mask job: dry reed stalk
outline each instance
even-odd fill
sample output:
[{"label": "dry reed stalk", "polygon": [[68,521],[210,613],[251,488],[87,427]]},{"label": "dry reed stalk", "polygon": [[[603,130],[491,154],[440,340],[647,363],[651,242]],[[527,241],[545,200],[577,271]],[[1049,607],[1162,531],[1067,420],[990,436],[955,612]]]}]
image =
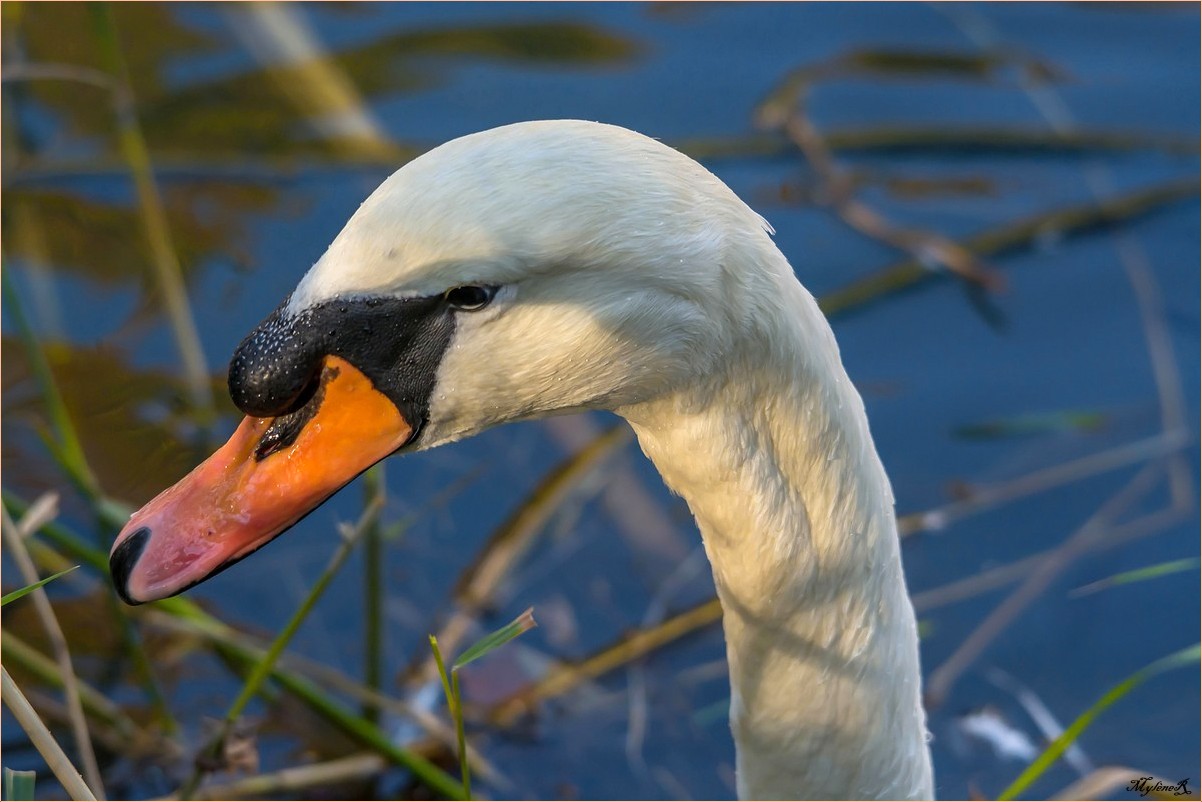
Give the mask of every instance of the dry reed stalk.
[{"label": "dry reed stalk", "polygon": [[[1025,558],[957,580],[933,589],[912,594],[912,598],[916,611],[927,611],[980,595],[1016,582],[1029,576],[1036,567],[1055,553],[1055,548],[1031,554]],[[1186,519],[1189,510],[1169,507],[1142,516],[1133,520],[1104,529],[1085,546],[1088,552],[1103,550],[1151,535]]]},{"label": "dry reed stalk", "polygon": [[[984,257],[1033,246],[1050,232],[1065,237],[1130,220],[1170,204],[1198,197],[1199,183],[1197,177],[1170,181],[1106,199],[1036,214],[985,231],[964,240],[963,246]],[[908,259],[869,274],[823,296],[820,300],[820,306],[829,318],[863,306],[880,297],[912,287],[936,277],[920,259]]]},{"label": "dry reed stalk", "polygon": [[352,81],[330,56],[299,8],[284,3],[263,2],[242,5],[226,10],[231,29],[249,52],[258,59],[264,72],[273,78],[279,91],[317,131],[339,156],[373,160],[394,165],[403,159],[404,153],[376,118]]},{"label": "dry reed stalk", "polygon": [[602,675],[683,636],[720,620],[722,609],[716,597],[669,618],[654,627],[638,631],[580,661],[556,666],[543,678],[494,705],[487,712],[488,721],[501,726],[508,726],[541,701],[564,693],[587,681]]},{"label": "dry reed stalk", "polygon": [[[81,700],[78,680],[75,674],[66,638],[54,612],[45,588],[37,588],[31,595],[38,616],[50,642],[62,680],[73,738],[84,767],[84,775],[93,793],[100,799],[104,799],[104,786],[92,744]],[[26,548],[18,527],[12,520],[6,509],[0,508],[0,529],[3,533],[3,540],[26,584],[36,583],[39,579],[36,568]]]},{"label": "dry reed stalk", "polygon": [[[491,605],[504,580],[532,544],[553,514],[576,489],[598,469],[617,450],[629,441],[630,431],[624,426],[617,426],[603,433],[582,450],[568,458],[549,473],[514,513],[499,527],[456,583],[455,596],[457,608],[436,636],[441,648],[448,654],[454,653],[474,626],[481,612]],[[411,677],[422,683],[438,677],[433,658],[427,658],[412,668]]]},{"label": "dry reed stalk", "polygon": [[949,238],[935,232],[898,226],[854,196],[855,186],[849,175],[838,166],[829,147],[816,127],[808,117],[800,96],[797,105],[784,123],[784,132],[796,145],[820,176],[823,197],[847,225],[867,236],[904,252],[925,265],[936,262],[969,283],[994,292],[1002,288],[1001,276],[987,266],[969,249]]},{"label": "dry reed stalk", "polygon": [[[301,796],[297,792],[358,780],[366,780],[383,772],[390,765],[383,757],[373,753],[363,753],[305,766],[298,766],[253,776],[233,782],[221,784],[212,784],[201,789],[191,798],[201,800],[251,799],[288,795]],[[167,800],[179,800],[178,794],[161,798]]]},{"label": "dry reed stalk", "polygon": [[1163,466],[1155,463],[1144,467],[1120,490],[1103,504],[1057,548],[1031,572],[1024,582],[988,615],[942,664],[929,675],[925,687],[925,696],[930,706],[940,705],[956,681],[1006,627],[1041,594],[1062,571],[1085,551],[1113,521],[1150,492]]},{"label": "dry reed stalk", "polygon": [[[299,655],[286,653],[281,655],[277,663],[279,670],[290,670],[306,676],[318,682],[324,687],[343,693],[357,701],[373,705],[383,711],[415,721],[432,739],[446,747],[455,747],[456,733],[432,713],[369,687],[335,668]],[[215,646],[234,646],[245,653],[264,654],[269,644],[260,638],[226,627],[214,628],[177,615],[150,608],[141,614],[146,624],[154,629],[198,637]],[[473,772],[495,786],[504,787],[509,783],[497,767],[469,746],[469,759]],[[206,788],[200,788],[195,798],[204,798]]]},{"label": "dry reed stalk", "polygon": [[160,192],[155,177],[149,152],[138,119],[127,68],[110,6],[98,4],[92,7],[94,23],[107,70],[113,83],[112,99],[118,127],[118,141],[134,182],[156,279],[166,305],[169,320],[184,367],[184,375],[193,409],[203,427],[210,423],[214,413],[208,373],[198,332],[188,299],[181,268],[172,239]]},{"label": "dry reed stalk", "polygon": [[18,723],[30,738],[36,749],[46,762],[51,771],[72,799],[96,801],[95,797],[79,773],[6,670],[0,665],[0,696],[13,714]]},{"label": "dry reed stalk", "polygon": [[[660,500],[644,486],[643,481],[627,460],[616,459],[611,462],[601,498],[603,512],[616,526],[629,545],[640,552],[647,553],[674,564],[687,556],[690,548],[681,536],[681,528],[673,520],[670,512]],[[543,421],[543,426],[567,453],[579,452],[603,433],[601,426],[587,413],[551,417]]]},{"label": "dry reed stalk", "polygon": [[[5,633],[0,642],[0,653],[10,665],[15,664],[48,686],[60,688],[65,685],[61,669],[53,659],[46,657],[11,631]],[[136,737],[138,727],[114,702],[97,690],[81,680],[77,680],[76,685],[82,708],[86,714],[110,727],[121,737],[127,740]]]}]

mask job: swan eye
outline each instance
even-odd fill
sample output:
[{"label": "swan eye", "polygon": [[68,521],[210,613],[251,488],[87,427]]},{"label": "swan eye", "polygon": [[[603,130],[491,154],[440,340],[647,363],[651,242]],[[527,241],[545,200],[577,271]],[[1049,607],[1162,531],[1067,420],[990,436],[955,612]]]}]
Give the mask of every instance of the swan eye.
[{"label": "swan eye", "polygon": [[466,311],[476,311],[486,306],[492,299],[495,292],[495,288],[468,285],[452,288],[443,295],[449,305],[459,310]]}]

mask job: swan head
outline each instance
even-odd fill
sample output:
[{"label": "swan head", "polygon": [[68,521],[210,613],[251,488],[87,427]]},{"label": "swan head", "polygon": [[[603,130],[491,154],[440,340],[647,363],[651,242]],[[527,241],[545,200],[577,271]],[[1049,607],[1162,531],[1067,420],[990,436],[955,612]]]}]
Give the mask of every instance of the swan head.
[{"label": "swan head", "polygon": [[620,409],[655,398],[714,373],[773,287],[754,285],[793,279],[784,259],[747,270],[748,254],[776,253],[766,224],[713,175],[687,157],[647,137],[613,126],[571,120],[512,125],[461,138],[430,151],[393,174],[366,200],[291,295],[242,341],[229,366],[230,396],[247,416],[228,443],[190,474],[135,514],[115,541],[110,560],[116,587],[126,602],[137,603],[173,595],[227,567],[271,540],[372,464],[397,450],[419,450],[466,437],[499,423],[581,409]]}]

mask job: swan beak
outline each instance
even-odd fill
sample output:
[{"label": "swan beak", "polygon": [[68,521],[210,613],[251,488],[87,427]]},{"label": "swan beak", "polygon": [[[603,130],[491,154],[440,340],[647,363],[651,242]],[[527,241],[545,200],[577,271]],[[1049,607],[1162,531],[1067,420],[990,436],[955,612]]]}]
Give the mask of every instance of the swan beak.
[{"label": "swan beak", "polygon": [[407,443],[413,427],[363,373],[342,358],[326,356],[317,387],[307,402],[293,413],[273,418],[245,418],[227,443],[175,485],[167,489],[133,515],[116,539],[110,555],[110,570],[119,595],[131,605],[173,596],[240,560],[279,535],[364,470]]}]

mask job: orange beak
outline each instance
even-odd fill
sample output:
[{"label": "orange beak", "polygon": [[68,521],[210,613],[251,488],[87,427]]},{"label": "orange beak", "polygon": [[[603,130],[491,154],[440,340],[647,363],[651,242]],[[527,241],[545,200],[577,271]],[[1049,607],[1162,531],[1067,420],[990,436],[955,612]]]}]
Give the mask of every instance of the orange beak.
[{"label": "orange beak", "polygon": [[133,515],[116,539],[109,560],[115,585],[126,603],[137,604],[172,596],[201,581],[265,545],[370,466],[406,444],[413,427],[363,373],[342,358],[326,356],[316,392],[300,410],[275,418],[245,418],[227,443],[175,485],[167,489]]}]

